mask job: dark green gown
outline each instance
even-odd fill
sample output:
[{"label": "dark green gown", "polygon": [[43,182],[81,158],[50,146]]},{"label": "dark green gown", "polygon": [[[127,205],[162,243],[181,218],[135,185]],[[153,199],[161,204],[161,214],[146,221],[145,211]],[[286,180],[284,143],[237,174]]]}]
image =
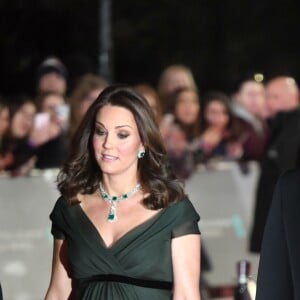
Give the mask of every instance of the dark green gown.
[{"label": "dark green gown", "polygon": [[[130,300],[170,300],[172,296],[172,283],[173,279],[171,249],[171,242],[172,238],[190,234],[199,234],[198,224],[199,216],[188,199],[177,202],[163,209],[153,217],[128,232],[110,247],[106,246],[99,233],[79,204],[69,206],[65,197],[59,197],[50,216],[52,223],[52,233],[55,239],[66,239],[68,246],[68,253],[72,277],[75,283],[75,292],[77,299]],[[107,279],[108,274],[114,279]],[[126,278],[125,282],[119,279]]]}]

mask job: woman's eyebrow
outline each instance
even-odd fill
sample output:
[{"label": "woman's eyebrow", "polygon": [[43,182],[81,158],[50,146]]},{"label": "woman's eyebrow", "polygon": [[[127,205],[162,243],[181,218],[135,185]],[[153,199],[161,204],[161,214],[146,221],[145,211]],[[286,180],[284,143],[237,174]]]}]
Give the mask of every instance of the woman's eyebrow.
[{"label": "woman's eyebrow", "polygon": [[130,125],[117,125],[119,126],[114,127],[118,129],[119,128],[127,127],[132,128]]},{"label": "woman's eyebrow", "polygon": [[[123,125],[119,125],[115,126],[115,129],[124,128],[122,127],[127,127],[132,128],[132,126],[125,124]],[[104,124],[99,121],[96,120],[96,125],[98,125],[102,127],[106,128]]]},{"label": "woman's eyebrow", "polygon": [[[123,128],[123,127],[127,127],[132,128],[132,126],[126,124],[122,125],[124,124],[115,126],[116,129]],[[96,125],[102,126],[102,127],[106,128],[104,124],[101,122],[97,120],[96,121]]]},{"label": "woman's eyebrow", "polygon": [[105,127],[101,122],[96,120],[96,124],[101,126],[104,127]]}]

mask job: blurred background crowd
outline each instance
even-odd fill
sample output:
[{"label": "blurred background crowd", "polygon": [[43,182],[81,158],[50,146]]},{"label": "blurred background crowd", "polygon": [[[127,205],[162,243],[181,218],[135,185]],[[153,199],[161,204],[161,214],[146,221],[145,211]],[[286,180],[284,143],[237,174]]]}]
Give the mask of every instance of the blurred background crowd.
[{"label": "blurred background crowd", "polygon": [[[300,147],[300,123],[299,92],[296,80],[287,76],[278,76],[264,83],[264,75],[260,73],[247,74],[239,80],[233,93],[229,95],[219,90],[209,91],[203,94],[195,81],[191,68],[181,64],[173,64],[162,70],[156,87],[144,82],[131,86],[139,93],[143,95],[153,109],[162,135],[172,168],[177,176],[184,181],[191,177],[200,168],[208,168],[216,161],[236,161],[243,172],[247,174],[247,162],[256,161],[261,167],[261,177],[258,184],[257,195],[257,203],[251,247],[252,251],[259,252],[264,224],[275,184],[280,174],[290,168],[297,166]],[[88,73],[76,79],[72,87],[67,87],[70,80],[68,70],[62,61],[56,57],[47,57],[36,70],[36,92],[35,96],[19,95],[9,99],[1,98],[0,107],[0,171],[11,176],[22,176],[30,174],[33,168],[38,169],[59,168],[68,154],[68,150],[72,145],[72,138],[83,116],[91,104],[109,83],[106,79],[96,74]]]},{"label": "blurred background crowd", "polygon": [[[237,82],[235,92],[229,95],[217,90],[208,92],[202,95],[190,68],[184,65],[176,64],[169,66],[162,71],[156,88],[145,81],[131,86],[146,98],[155,113],[167,149],[171,164],[179,178],[188,179],[200,165],[205,165],[213,160],[232,160],[237,161],[246,169],[246,162],[250,160],[261,161],[271,134],[271,121],[278,112],[296,108],[297,86],[295,81],[291,78],[279,77],[268,87],[266,92],[262,74],[247,74]],[[37,73],[36,92],[35,96],[20,95],[5,99],[1,97],[0,116],[0,125],[1,156],[0,165],[1,171],[7,171],[13,176],[28,174],[32,168],[44,169],[60,167],[72,144],[72,138],[83,116],[91,104],[105,87],[109,85],[106,79],[96,74],[88,73],[76,79],[72,87],[68,88],[69,77],[68,71],[63,62],[57,57],[48,57],[38,66]],[[284,99],[279,99],[273,93],[284,93]],[[290,103],[295,98],[294,108]],[[292,98],[286,103],[285,98]]]}]

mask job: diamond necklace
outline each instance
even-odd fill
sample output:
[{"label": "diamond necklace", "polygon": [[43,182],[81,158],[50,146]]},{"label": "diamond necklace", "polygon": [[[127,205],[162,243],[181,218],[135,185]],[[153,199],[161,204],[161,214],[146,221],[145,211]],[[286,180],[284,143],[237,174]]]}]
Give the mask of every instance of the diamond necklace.
[{"label": "diamond necklace", "polygon": [[111,202],[110,203],[110,208],[109,213],[107,219],[109,222],[113,222],[117,220],[117,210],[116,212],[117,206],[117,202],[121,201],[122,200],[126,200],[130,197],[137,193],[141,188],[141,184],[139,183],[131,190],[128,192],[119,196],[112,196],[107,193],[104,189],[101,181],[99,184],[99,186],[100,192],[103,199],[103,200]]}]

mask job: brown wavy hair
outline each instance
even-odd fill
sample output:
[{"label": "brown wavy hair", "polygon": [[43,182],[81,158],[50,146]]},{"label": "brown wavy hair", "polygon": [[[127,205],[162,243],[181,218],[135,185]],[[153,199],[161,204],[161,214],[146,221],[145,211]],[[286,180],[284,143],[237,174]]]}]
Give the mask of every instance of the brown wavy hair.
[{"label": "brown wavy hair", "polygon": [[58,188],[62,195],[66,197],[71,204],[78,203],[77,194],[93,194],[99,187],[99,182],[102,178],[102,172],[95,158],[92,140],[95,129],[96,117],[100,109],[107,105],[119,106],[128,109],[134,116],[142,143],[145,149],[145,156],[138,161],[138,175],[143,188],[144,194],[149,193],[149,196],[144,199],[144,204],[147,208],[155,210],[166,207],[172,202],[180,201],[185,197],[182,185],[172,172],[168,162],[165,148],[152,110],[146,100],[132,89],[125,86],[110,86],[104,90],[90,107],[80,125],[74,137],[72,145],[72,150],[67,160],[58,174]]}]

